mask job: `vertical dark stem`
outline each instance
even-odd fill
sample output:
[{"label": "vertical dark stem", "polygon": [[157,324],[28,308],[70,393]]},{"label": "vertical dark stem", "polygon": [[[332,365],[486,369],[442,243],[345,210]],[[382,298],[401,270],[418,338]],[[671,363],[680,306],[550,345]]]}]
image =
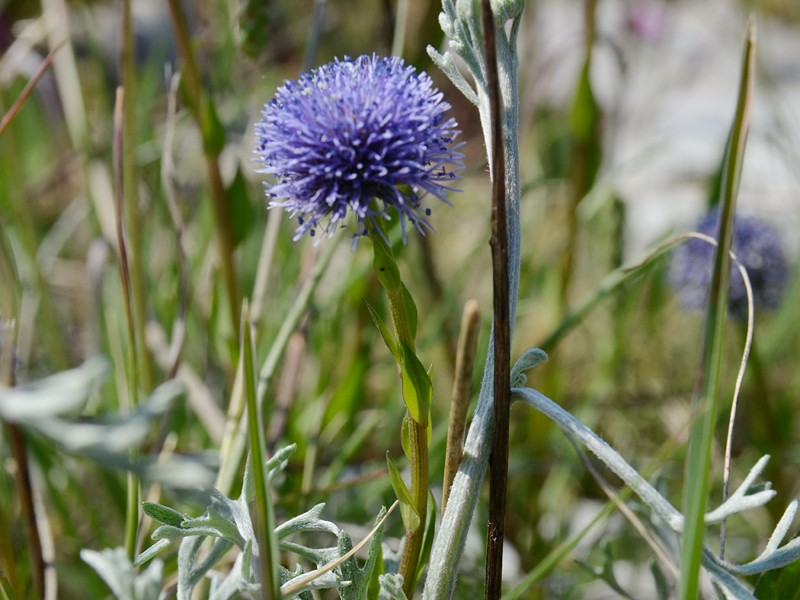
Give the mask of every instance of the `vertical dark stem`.
[{"label": "vertical dark stem", "polygon": [[39,598],[45,598],[45,565],[40,535],[36,518],[32,484],[30,477],[30,467],[28,461],[26,444],[22,430],[16,426],[9,423],[7,427],[12,455],[16,463],[16,477],[22,513],[26,528],[30,561],[34,588]]},{"label": "vertical dark stem", "polygon": [[140,378],[140,384],[145,392],[150,392],[154,386],[153,366],[144,339],[144,332],[146,319],[145,280],[142,256],[142,247],[136,176],[135,142],[137,109],[136,86],[138,76],[134,59],[134,39],[131,0],[126,0],[123,4],[123,40],[122,53],[123,85],[125,96],[122,119],[121,162],[122,196],[128,252],[127,256],[130,300],[133,318],[136,346],[132,349],[137,367],[137,374]]},{"label": "vertical dark stem", "polygon": [[183,61],[182,84],[186,100],[203,137],[205,157],[220,258],[220,267],[227,293],[232,327],[238,336],[240,302],[239,287],[234,262],[234,246],[227,196],[220,169],[218,158],[224,144],[224,131],[219,130],[213,105],[204,95],[199,72],[192,47],[187,23],[179,0],[167,0],[179,53]]},{"label": "vertical dark stem", "polygon": [[494,332],[493,419],[494,423],[490,459],[490,500],[487,539],[486,600],[499,599],[501,592],[505,511],[508,462],[509,410],[510,398],[510,337],[508,239],[505,190],[505,164],[500,93],[498,80],[494,22],[489,0],[482,0],[482,18],[486,47],[487,85],[490,97],[492,142],[491,148],[493,181],[492,192],[492,236],[491,240],[493,271],[493,320]]},{"label": "vertical dark stem", "polygon": [[[137,405],[138,399],[138,387],[137,346],[131,296],[131,281],[127,251],[123,191],[122,147],[123,131],[124,91],[120,86],[116,94],[114,115],[113,158],[114,184],[116,200],[116,224],[118,247],[118,260],[125,312],[129,348],[126,375],[128,398],[128,411]],[[125,548],[131,562],[135,557],[138,531],[139,513],[139,481],[132,471],[128,473],[127,484],[125,530]],[[137,451],[132,449],[130,457],[133,464],[137,459]]]}]

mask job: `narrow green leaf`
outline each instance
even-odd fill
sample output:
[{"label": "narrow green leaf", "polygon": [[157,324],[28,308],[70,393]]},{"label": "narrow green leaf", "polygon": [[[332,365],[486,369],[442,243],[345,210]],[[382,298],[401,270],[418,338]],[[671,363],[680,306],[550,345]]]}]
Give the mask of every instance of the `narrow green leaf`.
[{"label": "narrow green leaf", "polygon": [[411,459],[411,451],[409,431],[409,420],[408,422],[409,415],[407,411],[403,418],[401,429],[401,443],[404,454],[407,458]]},{"label": "narrow green leaf", "polygon": [[422,426],[427,426],[432,394],[432,384],[427,372],[412,349],[405,343],[401,341],[400,346],[402,358],[402,385],[403,399],[412,418]]},{"label": "narrow green leaf", "polygon": [[395,260],[391,249],[379,233],[374,233],[376,234],[369,236],[373,243],[374,254],[373,255],[373,266],[380,283],[391,295],[392,291],[401,289],[402,284],[399,269]]},{"label": "narrow green leaf", "polygon": [[408,489],[400,474],[399,470],[387,451],[387,463],[389,471],[391,483],[400,504],[401,516],[404,526],[407,531],[415,531],[419,526],[421,521],[419,515],[415,509]]},{"label": "narrow green leaf", "polygon": [[143,511],[154,520],[160,523],[180,528],[182,527],[182,523],[189,518],[181,513],[169,507],[157,503],[145,501],[142,504]]},{"label": "narrow green leaf", "polygon": [[133,563],[134,567],[138,567],[144,564],[153,558],[169,545],[172,541],[169,539],[162,538],[138,555]]},{"label": "narrow green leaf", "polygon": [[207,96],[203,98],[202,112],[200,123],[202,131],[203,145],[205,153],[210,156],[216,157],[220,155],[226,143],[226,135],[224,126],[220,120],[217,112],[212,100]]},{"label": "narrow green leaf", "polygon": [[370,303],[364,300],[372,320],[380,332],[385,344],[399,364],[401,361],[401,357],[398,352],[394,337],[389,330],[385,323],[375,309],[371,305]]},{"label": "narrow green leaf", "polygon": [[16,600],[16,596],[10,581],[2,571],[0,571],[0,600]]},{"label": "narrow green leaf", "polygon": [[693,600],[699,596],[699,571],[701,566],[705,528],[704,517],[710,485],[711,465],[711,451],[718,408],[723,335],[727,305],[730,264],[729,252],[732,240],[736,200],[748,128],[753,86],[755,50],[755,22],[751,17],[747,27],[736,111],[727,144],[720,203],[720,226],[706,320],[699,376],[692,401],[692,417],[683,501],[683,511],[686,520],[681,552],[679,595],[680,600]]},{"label": "narrow green leaf", "polygon": [[248,428],[254,489],[255,489],[256,534],[260,544],[260,567],[264,597],[270,600],[278,600],[280,596],[280,584],[278,564],[279,558],[278,542],[275,533],[275,520],[270,493],[268,476],[264,462],[267,453],[264,435],[266,424],[261,421],[257,399],[255,367],[249,313],[249,305],[245,301],[242,312],[240,357],[242,361],[244,386],[247,404]]},{"label": "narrow green leaf", "polygon": [[782,568],[764,573],[759,580],[757,587],[754,591],[757,598],[762,599],[800,600],[800,563],[795,562]]},{"label": "narrow green leaf", "polygon": [[435,499],[429,491],[428,513],[421,551],[417,568],[417,574],[416,579],[419,580],[422,576],[424,571],[427,566],[431,551],[434,539],[437,519],[437,508]]},{"label": "narrow green leaf", "polygon": [[405,314],[407,320],[411,338],[412,340],[416,338],[418,314],[415,303],[410,293],[405,284],[402,284],[404,302]]},{"label": "narrow green leaf", "polygon": [[247,236],[252,229],[257,220],[257,215],[253,205],[250,200],[248,192],[248,186],[240,165],[233,179],[226,191],[231,222],[231,236],[234,247],[238,246]]}]

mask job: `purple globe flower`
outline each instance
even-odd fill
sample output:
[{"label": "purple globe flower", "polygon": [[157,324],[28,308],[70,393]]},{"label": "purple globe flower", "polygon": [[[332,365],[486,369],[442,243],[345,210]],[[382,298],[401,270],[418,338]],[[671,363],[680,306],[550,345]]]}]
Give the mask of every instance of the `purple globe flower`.
[{"label": "purple globe flower", "polygon": [[295,241],[307,232],[313,236],[318,228],[329,236],[350,211],[357,220],[355,239],[376,229],[378,218],[389,219],[388,209],[394,208],[398,213],[405,242],[407,220],[421,233],[432,228],[426,219],[431,210],[422,208],[421,201],[427,193],[448,204],[449,183],[456,179],[463,166],[455,139],[459,134],[456,121],[445,114],[450,107],[427,74],[417,72],[398,58],[382,58],[374,55],[334,61],[283,85],[262,112],[262,119],[256,126],[256,153],[264,166],[258,172],[274,174],[274,183],[264,183],[271,207],[284,207],[299,221]]},{"label": "purple globe flower", "polygon": [[[732,249],[737,258],[747,270],[753,290],[754,305],[772,310],[778,307],[787,284],[789,270],[782,247],[781,239],[777,230],[755,217],[737,216],[735,221]],[[705,305],[712,275],[714,247],[706,242],[698,239],[690,239],[674,250],[669,273],[670,283],[685,309],[698,309]],[[728,304],[730,313],[737,318],[744,318],[747,314],[747,297],[743,279],[736,265],[732,263]],[[694,229],[698,232],[716,238],[719,216],[716,210],[701,219]]]}]

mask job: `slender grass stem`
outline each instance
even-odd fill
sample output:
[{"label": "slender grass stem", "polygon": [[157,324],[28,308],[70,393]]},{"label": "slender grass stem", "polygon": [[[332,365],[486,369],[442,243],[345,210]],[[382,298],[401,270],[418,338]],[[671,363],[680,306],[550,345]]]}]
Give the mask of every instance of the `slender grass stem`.
[{"label": "slender grass stem", "polygon": [[[114,139],[113,144],[114,156],[115,192],[117,203],[117,225],[118,259],[123,296],[128,346],[126,375],[127,391],[127,407],[130,411],[138,402],[138,387],[137,342],[135,330],[135,318],[132,311],[131,286],[126,240],[124,212],[122,160],[122,149],[124,92],[122,88],[117,88],[114,115]],[[125,548],[130,560],[135,559],[139,518],[139,480],[133,473],[128,472],[127,483],[125,529]],[[131,461],[136,463],[137,455],[135,450],[131,450]]]},{"label": "slender grass stem", "polygon": [[225,135],[217,119],[214,106],[210,99],[204,94],[185,16],[182,10],[180,0],[168,0],[168,4],[179,53],[183,61],[183,73],[182,84],[189,107],[202,135],[205,159],[219,252],[220,267],[226,290],[231,323],[238,336],[240,295],[234,259],[234,247],[228,200],[221,173],[218,159],[225,142]]},{"label": "slender grass stem", "polygon": [[33,486],[31,481],[29,464],[24,434],[20,428],[8,422],[7,427],[9,443],[12,455],[16,464],[16,479],[20,505],[26,533],[28,553],[34,588],[39,598],[45,598],[45,565],[41,540],[35,511]]},{"label": "slender grass stem", "polygon": [[54,59],[57,53],[66,44],[66,39],[64,39],[53,48],[41,64],[35,73],[22,90],[17,98],[0,121],[0,137],[4,133],[5,129],[12,123],[17,114],[29,97],[36,85],[48,70]]},{"label": "slender grass stem", "polygon": [[[309,306],[314,292],[328,265],[336,249],[336,244],[330,243],[321,255],[308,278],[301,289],[274,340],[259,372],[256,395],[258,410],[263,410],[267,391],[290,338]],[[215,486],[226,495],[230,494],[235,476],[244,454],[246,439],[246,430],[242,387],[235,384],[228,411],[225,434],[220,448],[222,462]]]},{"label": "slender grass stem", "polygon": [[[24,171],[21,161],[22,148],[13,128],[6,130],[4,142],[7,151],[3,155],[3,170],[0,180],[4,181],[4,193],[0,192],[0,211],[3,215],[2,227],[8,247],[8,257],[14,257],[15,278],[2,281],[16,281],[20,287],[20,293],[27,296],[20,305],[18,311],[8,313],[21,320],[27,309],[35,313],[40,325],[35,332],[36,342],[44,347],[54,370],[67,369],[70,364],[67,349],[61,334],[62,327],[54,303],[52,294],[48,293],[48,280],[42,269],[38,267],[36,258],[40,247],[35,216],[32,211],[32,204],[25,191],[26,185],[21,175]],[[15,342],[17,359],[23,364],[27,362],[33,342],[33,331],[20,328]]]},{"label": "slender grass stem", "polygon": [[464,307],[462,318],[461,329],[456,357],[456,365],[449,419],[443,480],[441,513],[444,514],[455,474],[463,455],[463,440],[466,427],[467,411],[470,403],[475,356],[479,326],[479,320],[480,314],[477,302],[473,300],[469,300]]},{"label": "slender grass stem", "polygon": [[149,393],[154,387],[152,363],[145,343],[146,305],[145,294],[146,288],[142,257],[142,247],[138,201],[135,152],[136,140],[137,99],[136,94],[137,77],[133,33],[133,20],[131,12],[131,0],[124,0],[123,5],[122,57],[123,85],[125,92],[125,102],[123,102],[121,153],[122,189],[125,219],[125,233],[128,248],[127,253],[131,304],[136,342],[134,358],[137,364],[140,385],[144,392]]},{"label": "slender grass stem", "polygon": [[679,598],[683,600],[695,600],[699,590],[699,572],[703,557],[703,543],[705,530],[704,515],[709,491],[711,470],[710,466],[713,438],[719,402],[719,386],[724,328],[727,307],[730,260],[729,252],[732,241],[736,199],[749,123],[749,115],[753,88],[755,49],[755,22],[751,17],[746,30],[740,85],[736,109],[727,146],[720,201],[721,212],[717,247],[712,277],[698,379],[692,401],[692,425],[690,431],[683,504],[686,525],[681,547]]},{"label": "slender grass stem", "polygon": [[265,470],[266,450],[264,435],[265,426],[262,422],[262,416],[256,404],[256,387],[252,337],[248,306],[245,302],[242,314],[240,355],[243,366],[243,378],[248,411],[248,425],[250,448],[250,459],[254,482],[255,496],[256,525],[259,542],[259,555],[261,566],[261,578],[264,597],[268,600],[277,600],[281,599],[278,571],[278,545],[275,536],[275,518],[270,496],[269,483]]}]

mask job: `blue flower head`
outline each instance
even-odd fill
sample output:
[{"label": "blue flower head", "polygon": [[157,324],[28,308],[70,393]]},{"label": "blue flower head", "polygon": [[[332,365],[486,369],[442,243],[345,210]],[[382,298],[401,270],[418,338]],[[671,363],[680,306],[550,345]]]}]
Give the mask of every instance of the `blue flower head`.
[{"label": "blue flower head", "polygon": [[258,160],[263,163],[262,173],[274,174],[274,183],[265,184],[271,207],[284,207],[299,221],[295,241],[307,232],[313,236],[318,229],[330,236],[349,211],[354,213],[357,223],[355,239],[376,229],[378,218],[389,219],[388,209],[395,208],[406,240],[406,220],[423,234],[432,227],[425,218],[431,211],[421,207],[421,199],[428,194],[448,204],[447,193],[463,166],[455,139],[459,134],[456,121],[445,116],[450,107],[427,74],[417,72],[398,58],[384,58],[374,55],[334,61],[281,86],[273,99],[264,109],[256,130]]},{"label": "blue flower head", "polygon": [[[777,230],[755,217],[737,216],[735,220],[732,250],[741,264],[746,268],[752,286],[755,306],[773,310],[778,307],[787,284],[789,270],[782,247],[781,239]],[[703,240],[690,239],[675,250],[672,257],[669,275],[670,283],[685,309],[698,309],[705,305],[712,275],[714,247]],[[736,264],[731,264],[728,310],[736,318],[744,318],[747,314],[747,300],[744,282]],[[716,237],[719,221],[718,211],[714,210],[699,221],[694,230],[712,237]]]}]

